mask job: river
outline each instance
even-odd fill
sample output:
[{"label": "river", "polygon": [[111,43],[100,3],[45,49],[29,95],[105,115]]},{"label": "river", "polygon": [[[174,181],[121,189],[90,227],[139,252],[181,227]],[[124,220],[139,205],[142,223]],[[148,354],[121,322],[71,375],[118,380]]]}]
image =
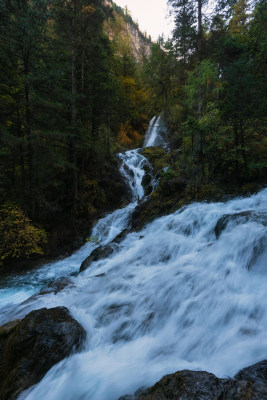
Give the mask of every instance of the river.
[{"label": "river", "polygon": [[[267,188],[248,198],[238,198],[218,203],[194,203],[166,216],[156,219],[141,231],[129,233],[118,246],[117,252],[107,258],[93,263],[87,270],[78,274],[81,262],[99,245],[109,243],[128,226],[131,214],[144,193],[141,183],[147,161],[138,150],[132,150],[118,155],[122,162],[121,171],[132,190],[132,202],[126,207],[106,216],[98,222],[91,233],[92,240],[71,256],[63,260],[44,265],[36,270],[7,278],[0,283],[0,324],[22,317],[34,309],[45,307],[66,306],[87,331],[87,340],[82,351],[64,360],[49,370],[41,382],[21,395],[19,399],[36,400],[114,400],[127,393],[132,393],[140,387],[152,385],[165,374],[183,369],[206,370],[220,377],[232,376],[240,369],[267,357],[267,273]],[[60,292],[32,296],[48,283],[63,276],[69,276],[73,283]]]}]

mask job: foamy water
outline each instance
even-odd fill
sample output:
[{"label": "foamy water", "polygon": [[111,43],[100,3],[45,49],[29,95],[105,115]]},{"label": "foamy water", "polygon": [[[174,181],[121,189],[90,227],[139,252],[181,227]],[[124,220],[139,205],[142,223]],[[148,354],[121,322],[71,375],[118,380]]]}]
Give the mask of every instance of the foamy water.
[{"label": "foamy water", "polygon": [[[267,188],[254,196],[236,199],[223,203],[195,203],[183,208],[172,214],[155,220],[138,233],[130,233],[118,246],[118,251],[110,257],[93,263],[87,270],[76,276],[72,276],[73,285],[56,294],[49,294],[35,297],[21,304],[27,296],[28,287],[31,295],[40,279],[53,273],[57,276],[76,270],[91,249],[86,245],[71,257],[58,263],[50,264],[27,276],[28,283],[21,281],[21,291],[14,290],[7,305],[7,291],[2,299],[2,322],[23,316],[33,309],[44,307],[66,306],[87,331],[87,340],[81,353],[72,355],[52,368],[39,384],[25,392],[20,398],[31,400],[114,400],[126,393],[132,393],[140,387],[152,385],[165,374],[186,368],[214,372],[218,377],[232,376],[240,369],[267,357],[267,216]],[[108,216],[108,225],[101,220],[93,232],[105,244],[127,225],[130,214],[135,207],[140,186],[136,183],[132,185],[138,191],[133,193],[133,202],[123,210],[117,210],[113,216]],[[128,174],[142,180],[141,163],[136,163],[137,172]],[[215,234],[215,229],[219,219],[224,230]],[[125,159],[131,158],[129,153]]]}]

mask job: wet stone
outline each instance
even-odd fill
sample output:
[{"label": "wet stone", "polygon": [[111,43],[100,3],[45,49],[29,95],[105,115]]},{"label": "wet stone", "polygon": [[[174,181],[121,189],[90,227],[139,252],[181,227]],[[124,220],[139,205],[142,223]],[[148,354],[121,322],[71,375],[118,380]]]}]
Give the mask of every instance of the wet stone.
[{"label": "wet stone", "polygon": [[239,381],[248,381],[253,382],[253,391],[256,395],[258,399],[267,399],[267,360],[263,360],[263,361],[257,363],[253,365],[243,369],[240,371],[235,375],[235,379]]},{"label": "wet stone", "polygon": [[64,277],[65,278],[60,278],[55,280],[55,281],[49,283],[47,287],[43,289],[39,292],[40,295],[44,295],[53,292],[56,294],[64,289],[68,286],[71,286],[72,284],[72,283],[71,279]]},{"label": "wet stone", "polygon": [[151,174],[147,173],[143,176],[142,183],[142,184],[144,187],[148,186],[151,182],[152,178]]},{"label": "wet stone", "polygon": [[113,254],[116,250],[116,246],[111,243],[103,246],[101,246],[93,250],[89,257],[86,258],[81,264],[79,272],[81,272],[89,268],[92,263],[101,259],[108,257]]},{"label": "wet stone", "polygon": [[240,371],[235,377],[235,379],[220,379],[210,373],[202,371],[196,371],[184,370],[165,376],[152,387],[138,391],[133,395],[124,395],[117,400],[267,400],[267,359]]},{"label": "wet stone", "polygon": [[67,287],[72,287],[73,283],[71,279],[69,278],[63,277],[51,282],[37,293],[33,295],[23,302],[23,304],[27,304],[32,302],[38,299],[39,296],[41,296],[53,293],[56,294],[63,290]]},{"label": "wet stone", "polygon": [[102,273],[100,274],[94,276],[96,277],[105,277],[106,275],[106,273]]},{"label": "wet stone", "polygon": [[93,250],[91,254],[82,262],[79,272],[81,272],[89,268],[92,263],[108,257],[115,253],[118,249],[120,244],[124,239],[127,235],[129,231],[129,229],[125,229],[112,240],[112,242],[107,244],[103,246],[100,246]]},{"label": "wet stone", "polygon": [[0,400],[13,400],[17,398],[20,393],[35,384],[39,382],[49,369],[54,365],[69,355],[74,351],[78,351],[86,337],[86,333],[82,326],[71,316],[67,308],[63,307],[58,307],[50,309],[44,308],[30,312],[26,317],[19,321],[15,321],[0,328],[0,375],[1,387]]}]

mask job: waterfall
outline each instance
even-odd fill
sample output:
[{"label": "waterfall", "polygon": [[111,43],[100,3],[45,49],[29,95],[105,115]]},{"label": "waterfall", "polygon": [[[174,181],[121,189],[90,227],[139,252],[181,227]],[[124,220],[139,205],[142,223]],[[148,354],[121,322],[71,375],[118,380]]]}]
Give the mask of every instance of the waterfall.
[{"label": "waterfall", "polygon": [[128,151],[124,153],[119,153],[119,157],[122,161],[120,171],[126,180],[130,188],[132,193],[132,197],[133,201],[140,199],[144,196],[144,190],[142,184],[142,180],[145,173],[144,168],[145,165],[148,165],[148,162],[146,158],[140,154],[139,154],[138,150],[131,150],[133,151]]},{"label": "waterfall", "polygon": [[86,257],[88,257],[95,248],[110,242],[118,235],[129,226],[129,220],[140,199],[144,196],[144,191],[142,185],[142,180],[145,173],[144,166],[151,168],[146,158],[139,153],[139,149],[127,151],[124,153],[119,153],[118,157],[121,161],[120,172],[124,177],[130,188],[132,196],[132,202],[127,206],[121,209],[116,210],[98,221],[92,230],[89,241],[74,254],[62,260],[50,263],[45,265],[40,268],[26,272],[22,274],[9,276],[5,279],[0,280],[0,325],[11,319],[10,313],[12,308],[25,300],[49,283],[59,278],[74,275],[78,273],[81,263]]},{"label": "waterfall", "polygon": [[162,116],[157,117],[155,115],[151,120],[145,136],[143,147],[160,146],[166,145],[167,130],[163,119]]},{"label": "waterfall", "polygon": [[[71,356],[50,369],[42,381],[22,394],[19,399],[32,400],[116,400],[125,393],[132,393],[140,387],[152,385],[164,375],[182,369],[205,370],[214,373],[219,377],[232,376],[241,368],[267,357],[267,298],[266,294],[267,280],[267,188],[249,198],[241,198],[219,203],[194,203],[171,214],[154,220],[140,231],[128,234],[118,246],[118,251],[107,258],[95,262],[84,272],[77,274],[78,268],[85,257],[100,243],[107,243],[126,227],[139,198],[144,195],[141,183],[145,158],[135,150],[119,155],[122,162],[121,171],[129,183],[132,193],[132,202],[125,208],[108,215],[97,223],[92,232],[98,243],[88,243],[67,259],[46,265],[39,269],[1,282],[0,297],[0,323],[22,317],[34,309],[45,307],[66,306],[87,331],[87,341],[82,352]],[[72,273],[72,285],[55,294],[51,293],[26,299],[48,281]]]}]

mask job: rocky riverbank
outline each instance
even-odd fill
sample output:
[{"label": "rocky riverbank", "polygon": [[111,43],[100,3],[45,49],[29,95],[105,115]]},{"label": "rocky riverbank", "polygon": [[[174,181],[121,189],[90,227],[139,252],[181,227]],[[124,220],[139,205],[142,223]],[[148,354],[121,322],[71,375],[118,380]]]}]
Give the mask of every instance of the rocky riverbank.
[{"label": "rocky riverbank", "polygon": [[[0,328],[0,377],[1,383],[0,400],[15,400],[21,392],[38,383],[51,367],[68,356],[74,351],[79,351],[86,337],[85,329],[73,318],[65,307],[58,307],[50,309],[45,308],[33,311],[21,320],[11,321]],[[213,374],[203,371],[182,370],[165,376],[152,387],[139,389],[134,395],[129,394],[121,397],[118,400],[267,400],[267,359],[238,371],[234,378],[218,378]]]},{"label": "rocky riverbank", "polygon": [[[132,218],[132,229],[139,230],[146,224],[152,221],[156,218],[173,212],[185,205],[198,201],[224,201],[239,195],[244,196],[256,193],[262,188],[263,183],[253,182],[241,182],[240,184],[211,180],[207,182],[200,182],[192,176],[188,176],[181,168],[174,168],[171,153],[161,147],[149,147],[142,150],[142,154],[148,159],[153,168],[154,178],[158,183],[154,191],[151,195],[140,202],[135,211]],[[144,176],[143,183],[148,194],[151,192],[150,181],[151,181],[149,173]]]},{"label": "rocky riverbank", "polygon": [[73,207],[72,211],[66,207],[66,209],[61,209],[51,210],[49,217],[44,220],[39,221],[39,226],[43,228],[47,234],[47,243],[43,248],[44,255],[36,254],[31,254],[30,257],[12,257],[5,260],[0,266],[0,276],[14,272],[19,272],[38,267],[39,265],[53,261],[57,258],[66,257],[83,245],[94,223],[106,213],[111,212],[118,208],[123,207],[131,201],[131,194],[128,186],[119,170],[120,160],[114,157],[103,166],[102,175],[97,177],[93,175],[88,177],[87,182],[84,182],[84,189],[81,197]]}]

